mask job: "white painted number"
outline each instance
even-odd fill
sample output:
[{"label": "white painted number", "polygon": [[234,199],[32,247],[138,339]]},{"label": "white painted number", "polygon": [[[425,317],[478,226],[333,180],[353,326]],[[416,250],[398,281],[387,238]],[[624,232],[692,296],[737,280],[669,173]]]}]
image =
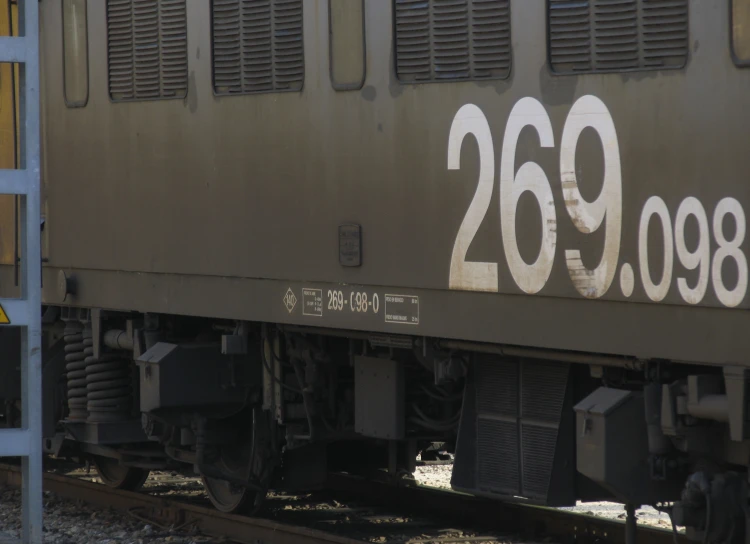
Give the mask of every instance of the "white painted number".
[{"label": "white painted number", "polygon": [[[515,283],[526,293],[535,294],[543,288],[551,273],[555,254],[557,226],[554,200],[549,180],[540,166],[533,162],[525,162],[516,173],[515,168],[515,157],[519,137],[523,129],[528,126],[534,127],[539,135],[541,147],[548,148],[554,147],[554,136],[550,119],[542,104],[534,98],[524,98],[517,103],[510,114],[505,133],[503,144],[500,175],[500,211],[503,245],[508,266]],[[540,251],[536,261],[532,264],[527,264],[523,259],[518,248],[516,232],[516,212],[519,199],[527,191],[533,194],[537,200],[541,212],[542,240]]]},{"label": "white painted number", "polygon": [[[724,307],[737,307],[745,300],[748,286],[748,261],[742,249],[746,235],[746,215],[739,201],[728,197],[718,201],[710,224],[703,202],[690,195],[680,203],[673,224],[666,203],[659,196],[650,196],[641,211],[638,234],[638,268],[645,293],[651,301],[662,302],[668,295],[673,281],[675,256],[685,272],[697,272],[676,277],[677,291],[686,303],[696,305],[704,301],[710,281],[718,300]],[[565,208],[577,230],[585,234],[595,233],[606,223],[602,256],[597,266],[592,269],[585,267],[580,249],[566,249],[565,258],[568,273],[577,291],[584,297],[597,299],[609,292],[619,267],[621,293],[626,299],[636,293],[636,263],[620,262],[623,209],[622,168],[618,137],[614,121],[606,105],[597,97],[587,94],[575,102],[565,122],[560,145],[560,175]],[[505,258],[512,278],[521,291],[528,294],[537,294],[545,287],[552,273],[556,250],[558,226],[553,191],[548,177],[540,165],[529,160],[516,170],[516,156],[521,134],[528,126],[536,130],[541,148],[554,148],[555,140],[551,120],[542,103],[533,97],[519,99],[511,111],[505,128],[498,179],[501,234]],[[449,280],[449,289],[499,292],[498,262],[466,262],[468,250],[488,212],[494,188],[495,160],[492,134],[487,118],[476,104],[467,104],[458,111],[451,125],[448,146],[448,169],[460,170],[463,142],[470,133],[478,144],[480,162],[477,188],[460,227],[452,251]],[[595,201],[589,202],[581,194],[576,167],[576,153],[580,137],[586,129],[593,129],[601,141],[604,157],[604,172],[601,190]],[[526,263],[519,250],[516,224],[519,200],[527,192],[534,196],[540,209],[542,232],[541,247],[534,263]],[[663,266],[658,282],[652,278],[649,266],[649,231],[656,216],[661,224]],[[380,301],[363,294],[349,300],[352,311],[378,311]],[[698,227],[697,243],[687,238],[686,225],[693,217]],[[345,303],[337,293],[329,291],[329,309],[340,309]],[[721,270],[728,261],[732,265],[727,287]],[[725,230],[724,223],[729,215],[735,228]],[[712,256],[711,229],[718,248]]]},{"label": "white painted number", "polygon": [[336,291],[328,290],[328,309],[338,311],[343,309],[344,302],[343,291]]},{"label": "white painted number", "polygon": [[[671,222],[668,209],[664,201],[656,196],[652,196],[647,201],[642,211],[639,229],[639,259],[641,278],[647,295],[653,302],[658,302],[664,299],[669,291],[673,270],[673,236]],[[662,276],[658,284],[653,282],[649,271],[648,254],[648,236],[650,219],[654,215],[658,215],[661,221],[663,234],[664,260]]]},{"label": "white painted number", "polygon": [[451,260],[449,282],[450,289],[498,292],[498,263],[466,262],[466,254],[489,208],[492,194],[495,168],[494,148],[490,126],[482,111],[473,104],[467,104],[460,109],[456,115],[450,130],[448,150],[448,169],[455,170],[460,169],[461,150],[464,139],[469,133],[474,136],[479,147],[480,169],[477,189],[462,223],[455,241]]},{"label": "white painted number", "polygon": [[[718,203],[714,213],[713,221],[714,237],[719,247],[715,254],[712,267],[713,285],[716,294],[721,303],[729,307],[735,307],[741,303],[746,294],[748,281],[748,270],[747,259],[739,247],[744,241],[746,230],[746,223],[744,211],[740,203],[732,198],[724,198]],[[737,285],[731,290],[726,288],[723,281],[721,270],[723,263],[726,258],[734,259],[737,267]],[[736,226],[736,231],[734,237],[731,241],[726,240],[724,233],[723,222],[726,215],[732,215]]]},{"label": "white painted number", "polygon": [[[703,299],[707,289],[710,271],[710,237],[708,221],[705,210],[699,200],[694,197],[687,197],[679,206],[675,222],[675,247],[677,256],[681,264],[688,270],[698,269],[698,279],[694,288],[688,286],[687,279],[680,277],[677,280],[678,289],[683,299],[690,304],[699,304]],[[690,252],[687,247],[685,227],[688,216],[692,216],[697,220],[699,232],[698,244],[695,252]]]},{"label": "white painted number", "polygon": [[[593,270],[589,270],[583,265],[580,250],[566,250],[565,254],[569,274],[578,292],[587,298],[599,298],[607,292],[612,283],[618,266],[621,238],[622,206],[622,180],[619,145],[614,122],[605,104],[594,96],[588,95],[579,99],[573,106],[565,124],[561,144],[560,164],[563,194],[566,208],[575,226],[580,232],[588,234],[597,231],[606,217],[606,228],[603,254],[599,265]],[[599,197],[593,202],[587,202],[580,193],[576,173],[575,155],[579,137],[585,128],[593,128],[600,137],[604,153],[604,179]]]}]

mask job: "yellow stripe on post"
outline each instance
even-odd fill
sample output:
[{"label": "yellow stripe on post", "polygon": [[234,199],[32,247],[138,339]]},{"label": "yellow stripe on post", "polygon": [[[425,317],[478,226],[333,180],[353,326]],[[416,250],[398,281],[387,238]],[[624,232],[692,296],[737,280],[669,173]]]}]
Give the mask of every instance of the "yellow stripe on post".
[{"label": "yellow stripe on post", "polygon": [[[13,169],[18,167],[19,148],[18,102],[15,98],[18,94],[18,67],[7,63],[0,63],[0,169]],[[16,197],[9,195],[0,195],[0,264],[10,265],[14,264],[15,252],[15,235],[14,220],[17,216],[15,208]],[[0,36],[18,36],[17,19],[17,5],[9,0],[0,0]]]}]

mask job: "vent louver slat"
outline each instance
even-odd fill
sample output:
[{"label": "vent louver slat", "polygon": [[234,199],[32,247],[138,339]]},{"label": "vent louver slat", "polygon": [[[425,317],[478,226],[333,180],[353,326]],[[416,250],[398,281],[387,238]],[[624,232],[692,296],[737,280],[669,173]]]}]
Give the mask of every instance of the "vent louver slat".
[{"label": "vent louver slat", "polygon": [[302,89],[304,79],[303,0],[212,0],[213,23],[213,67],[215,91],[219,94],[235,94],[280,91],[293,91]]},{"label": "vent louver slat", "polygon": [[560,72],[603,72],[679,68],[685,64],[688,53],[688,0],[550,0],[548,16],[549,26],[549,55],[553,70]]},{"label": "vent louver slat", "polygon": [[394,0],[395,19],[396,70],[401,81],[414,83],[465,80],[496,79],[508,77],[511,67],[510,0]]},{"label": "vent louver slat", "polygon": [[110,97],[116,101],[141,100],[184,97],[187,92],[187,17],[185,0],[107,0],[107,15],[109,82]]}]

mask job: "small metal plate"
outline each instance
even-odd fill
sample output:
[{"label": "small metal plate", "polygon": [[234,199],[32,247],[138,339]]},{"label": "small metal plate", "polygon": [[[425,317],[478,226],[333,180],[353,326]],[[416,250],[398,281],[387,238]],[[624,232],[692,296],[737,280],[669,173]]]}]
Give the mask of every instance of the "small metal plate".
[{"label": "small metal plate", "polygon": [[355,224],[339,225],[339,259],[342,266],[356,267],[361,266],[362,260],[361,226]]}]

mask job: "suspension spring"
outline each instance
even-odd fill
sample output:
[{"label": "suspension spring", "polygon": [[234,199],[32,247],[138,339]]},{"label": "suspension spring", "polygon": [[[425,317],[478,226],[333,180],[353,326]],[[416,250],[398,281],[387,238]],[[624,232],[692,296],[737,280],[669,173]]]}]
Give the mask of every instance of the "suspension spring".
[{"label": "suspension spring", "polygon": [[65,344],[64,350],[65,352],[67,388],[67,400],[70,420],[86,420],[88,416],[87,404],[86,364],[85,359],[83,337],[83,324],[79,321],[66,321],[63,335]]},{"label": "suspension spring", "polygon": [[130,361],[114,354],[101,353],[98,358],[94,356],[92,329],[88,328],[83,332],[83,342],[85,349],[86,377],[88,420],[92,422],[109,422],[126,420],[130,417],[133,404],[133,375]]}]

